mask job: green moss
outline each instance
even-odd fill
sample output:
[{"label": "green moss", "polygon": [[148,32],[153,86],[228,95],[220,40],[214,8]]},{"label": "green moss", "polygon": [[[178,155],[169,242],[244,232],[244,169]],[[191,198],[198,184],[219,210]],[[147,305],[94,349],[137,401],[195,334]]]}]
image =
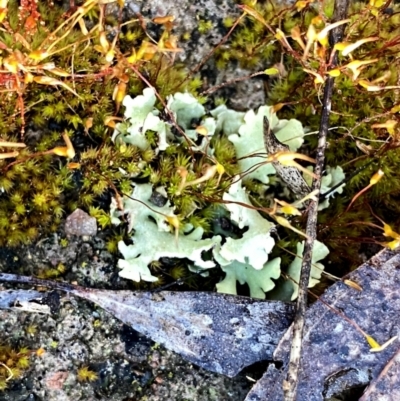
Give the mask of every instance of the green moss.
[{"label": "green moss", "polygon": [[201,34],[204,34],[208,32],[213,28],[213,24],[212,21],[199,20],[198,25],[198,29]]},{"label": "green moss", "polygon": [[[13,57],[15,50],[19,52],[19,61],[23,65],[28,65],[35,81],[28,84],[20,97],[16,91],[7,93],[7,101],[0,102],[0,126],[3,140],[18,141],[17,135],[22,127],[22,115],[33,131],[42,130],[40,138],[33,139],[27,136],[28,148],[21,151],[15,163],[4,160],[0,161],[0,187],[4,193],[0,200],[0,218],[4,223],[3,227],[10,227],[12,217],[12,231],[0,230],[0,245],[14,245],[30,242],[48,227],[54,230],[61,218],[78,206],[88,208],[95,204],[98,198],[114,188],[119,188],[124,192],[129,190],[129,177],[140,174],[155,157],[154,151],[150,149],[140,153],[136,148],[129,146],[123,149],[116,149],[110,141],[110,132],[104,124],[104,118],[117,114],[118,105],[113,101],[113,92],[120,79],[127,80],[127,93],[134,96],[141,92],[145,85],[125,59],[125,54],[131,54],[132,48],[139,49],[146,35],[138,22],[133,22],[122,29],[116,49],[116,58],[108,65],[101,50],[95,46],[100,44],[97,31],[88,38],[81,30],[78,24],[67,23],[58,30],[60,23],[65,20],[63,6],[56,4],[50,8],[45,1],[39,1],[37,5],[43,24],[37,24],[37,29],[26,33],[26,25],[19,22],[19,1],[11,0],[8,4],[8,13],[0,31],[0,40],[8,49],[2,49],[2,60]],[[136,67],[139,71],[143,70],[163,98],[179,90],[194,92],[203,84],[198,77],[186,81],[186,72],[182,65],[172,64],[169,56],[160,52],[144,64],[139,60]],[[71,141],[75,142],[75,133],[86,129],[86,121],[91,121],[91,125],[86,134],[96,145],[81,152],[75,160],[80,164],[79,170],[68,170],[67,161],[56,157],[39,154],[62,145],[60,131],[48,131],[49,122],[73,129]],[[98,23],[99,12],[96,7],[82,17],[87,26]],[[46,49],[49,55],[42,60],[29,59],[30,51]],[[43,70],[35,65],[54,63],[55,67],[69,75],[64,77],[53,73],[53,69]],[[63,83],[55,86],[39,84],[35,80],[51,77]],[[121,23],[117,19],[107,17],[107,25],[116,27]],[[12,80],[11,75],[3,70],[0,81]],[[16,31],[26,42],[16,40]],[[106,224],[104,216],[100,216],[101,224]],[[57,34],[50,34],[57,29]],[[20,102],[22,98],[23,110]]]},{"label": "green moss", "polygon": [[20,348],[17,350],[6,344],[2,344],[0,347],[0,391],[4,391],[7,387],[8,381],[12,373],[12,380],[15,380],[21,378],[24,372],[29,366],[30,362],[29,351],[27,348]]}]

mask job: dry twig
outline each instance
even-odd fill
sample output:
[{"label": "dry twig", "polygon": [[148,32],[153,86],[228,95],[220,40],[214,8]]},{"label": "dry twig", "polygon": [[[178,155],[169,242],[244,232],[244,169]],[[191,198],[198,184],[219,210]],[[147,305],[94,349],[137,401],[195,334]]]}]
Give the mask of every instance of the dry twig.
[{"label": "dry twig", "polygon": [[[293,326],[293,333],[289,364],[286,379],[283,384],[284,401],[295,401],[298,384],[298,374],[300,367],[300,362],[302,345],[302,341],[307,303],[307,291],[311,269],[312,253],[314,241],[316,237],[316,232],[318,201],[311,200],[309,207],[309,211],[306,230],[307,238],[305,242],[300,280],[299,283],[299,290],[296,307],[296,314]],[[325,155],[326,143],[329,126],[329,119],[331,108],[331,100],[334,81],[334,77],[328,77],[325,84],[319,133],[315,172],[319,179],[313,179],[312,190],[320,190],[321,184],[321,177],[323,170]],[[346,16],[349,0],[335,0],[335,6],[334,21],[344,20]],[[332,31],[331,38],[332,46],[342,40],[344,29],[344,25],[342,25]],[[337,63],[337,55],[334,56],[331,67],[334,68]]]}]

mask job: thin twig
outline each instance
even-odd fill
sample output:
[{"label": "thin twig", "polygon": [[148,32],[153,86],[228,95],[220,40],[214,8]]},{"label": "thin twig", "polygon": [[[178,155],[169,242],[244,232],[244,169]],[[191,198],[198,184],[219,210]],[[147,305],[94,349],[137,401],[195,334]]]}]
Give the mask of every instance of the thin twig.
[{"label": "thin twig", "polygon": [[[284,401],[295,401],[299,379],[300,362],[307,301],[307,292],[311,269],[312,255],[313,246],[316,236],[318,201],[311,200],[310,204],[306,230],[307,238],[305,242],[297,302],[296,309],[296,314],[293,325],[293,333],[289,364],[286,378],[283,383],[283,387]],[[320,190],[321,186],[321,178],[323,170],[325,156],[325,152],[329,127],[329,119],[331,108],[331,99],[333,90],[334,78],[328,76],[324,89],[318,144],[316,159],[316,166],[314,171],[319,178],[313,180],[312,190]],[[339,21],[346,18],[349,0],[335,0],[335,6],[334,21]],[[344,26],[342,25],[332,31],[331,38],[332,49],[335,43],[340,42],[343,36]],[[337,64],[337,54],[332,61],[332,68]]]}]

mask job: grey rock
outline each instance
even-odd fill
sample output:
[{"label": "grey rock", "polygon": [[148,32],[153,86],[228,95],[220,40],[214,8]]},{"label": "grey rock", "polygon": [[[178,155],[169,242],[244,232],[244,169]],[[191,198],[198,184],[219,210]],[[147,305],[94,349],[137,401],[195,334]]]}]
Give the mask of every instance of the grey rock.
[{"label": "grey rock", "polygon": [[67,217],[65,224],[65,232],[67,235],[86,236],[91,236],[96,235],[97,231],[97,223],[95,218],[88,215],[87,213],[80,209],[76,209],[72,214]]}]

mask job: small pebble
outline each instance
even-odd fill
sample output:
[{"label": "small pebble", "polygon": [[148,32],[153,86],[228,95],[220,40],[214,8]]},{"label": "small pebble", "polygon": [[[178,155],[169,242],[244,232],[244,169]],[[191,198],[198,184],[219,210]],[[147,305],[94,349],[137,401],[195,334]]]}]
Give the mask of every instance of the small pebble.
[{"label": "small pebble", "polygon": [[84,236],[92,236],[96,235],[97,231],[97,223],[95,218],[88,215],[87,213],[80,209],[76,209],[72,214],[67,217],[65,224],[65,232],[67,235]]}]

